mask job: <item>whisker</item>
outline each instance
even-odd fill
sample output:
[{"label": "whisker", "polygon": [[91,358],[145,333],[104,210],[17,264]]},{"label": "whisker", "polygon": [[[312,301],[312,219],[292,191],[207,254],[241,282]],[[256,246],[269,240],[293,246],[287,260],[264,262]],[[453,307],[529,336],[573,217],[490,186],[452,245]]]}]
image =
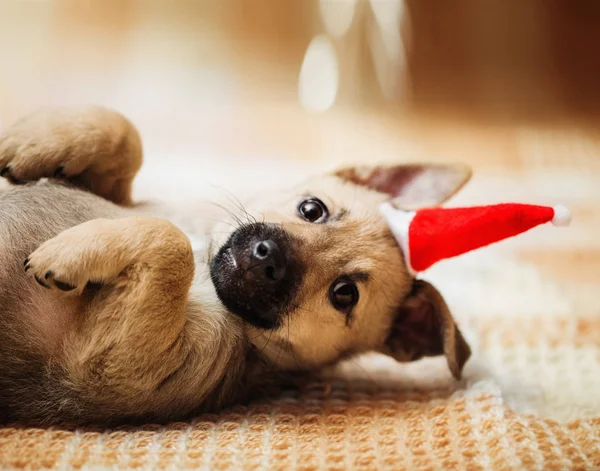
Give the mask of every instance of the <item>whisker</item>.
[{"label": "whisker", "polygon": [[249,224],[256,223],[258,222],[256,218],[248,212],[244,206],[241,207],[244,213]]},{"label": "whisker", "polygon": [[228,190],[224,188],[212,185],[217,189],[224,193],[227,198],[233,203],[233,205],[243,212],[247,220],[250,225],[252,222],[256,223],[257,221],[246,209],[243,204],[233,193]]},{"label": "whisker", "polygon": [[301,369],[301,366],[295,353],[295,351],[292,344],[291,345],[290,336],[290,320],[288,315],[287,322],[287,327],[288,347],[295,361],[298,368],[299,369]]},{"label": "whisker", "polygon": [[311,310],[301,306],[294,306],[294,308],[308,313],[311,314],[318,316],[320,313]]},{"label": "whisker", "polygon": [[219,191],[225,195],[229,200],[231,202],[240,209],[242,209],[243,205],[239,199],[230,191],[223,187],[222,187],[212,184],[211,186]]},{"label": "whisker", "polygon": [[226,224],[232,227],[237,227],[229,221],[224,220],[215,218],[203,217],[196,217],[195,219],[205,220],[207,221],[211,221],[215,223],[219,223]]},{"label": "whisker", "polygon": [[[233,232],[230,230],[224,230],[220,231],[210,231],[210,234],[230,234]],[[231,225],[234,227],[237,227],[235,226]]]},{"label": "whisker", "polygon": [[261,356],[261,358],[264,351],[270,342],[272,336],[274,331],[274,329],[271,329],[270,334],[265,344],[261,350],[260,349],[259,356]]},{"label": "whisker", "polygon": [[238,225],[240,227],[246,226],[245,225],[245,223],[232,211],[225,206],[220,204],[213,201],[209,201],[209,203],[223,210],[229,214],[235,221]]},{"label": "whisker", "polygon": [[353,357],[346,359],[349,361],[354,365],[361,369],[364,375],[366,376],[367,380],[371,382],[376,388],[380,387],[378,382],[374,379],[364,367],[359,363],[358,358]]},{"label": "whisker", "polygon": [[[251,341],[253,341],[264,335],[265,333],[264,331],[260,331],[255,337],[252,337],[248,336],[248,339]],[[244,323],[247,324],[249,324],[245,321],[244,319]]]},{"label": "whisker", "polygon": [[279,344],[278,350],[279,350],[276,358],[274,362],[273,362],[275,366],[277,365],[280,357],[283,354],[284,350]]}]

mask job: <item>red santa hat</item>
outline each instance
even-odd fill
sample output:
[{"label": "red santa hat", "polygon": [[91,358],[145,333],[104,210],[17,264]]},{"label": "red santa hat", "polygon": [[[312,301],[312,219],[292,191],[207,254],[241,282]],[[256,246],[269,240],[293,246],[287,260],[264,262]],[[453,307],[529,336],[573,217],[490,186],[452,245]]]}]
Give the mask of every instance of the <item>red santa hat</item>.
[{"label": "red santa hat", "polygon": [[425,270],[440,260],[447,259],[525,232],[539,225],[551,222],[556,226],[566,226],[570,223],[571,215],[568,209],[562,206],[551,207],[522,204],[502,204],[463,208],[431,208],[414,211],[405,211],[397,209],[388,202],[381,206],[381,211],[404,254],[408,268],[414,274]]}]

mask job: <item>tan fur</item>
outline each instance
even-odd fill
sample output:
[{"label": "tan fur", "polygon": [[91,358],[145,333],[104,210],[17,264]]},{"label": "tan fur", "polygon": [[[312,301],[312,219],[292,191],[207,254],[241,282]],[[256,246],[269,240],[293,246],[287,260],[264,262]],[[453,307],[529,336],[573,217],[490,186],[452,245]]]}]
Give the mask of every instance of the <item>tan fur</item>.
[{"label": "tan fur", "polygon": [[126,205],[131,203],[131,184],[142,163],[142,147],[138,132],[128,120],[118,113],[99,107],[86,106],[69,108],[48,108],[42,109],[26,117],[14,124],[0,140],[0,170],[9,166],[9,174],[13,180],[20,182],[35,181],[45,177],[53,177],[58,169],[62,168],[62,173],[74,183],[110,201]]},{"label": "tan fur", "polygon": [[[202,253],[193,253],[188,237],[172,223],[127,207],[131,202],[131,182],[141,164],[141,145],[135,128],[122,115],[99,108],[46,110],[21,121],[0,138],[0,171],[14,183],[55,176],[93,194],[53,183],[34,183],[0,194],[0,244],[7,261],[0,277],[0,355],[7,359],[0,367],[0,413],[12,418],[54,422],[62,420],[107,422],[126,419],[166,420],[184,417],[198,410],[215,409],[282,381],[285,372],[313,371],[352,355],[377,350],[407,362],[425,355],[446,355],[452,372],[458,377],[470,352],[438,292],[409,276],[401,253],[376,207],[390,197],[413,206],[419,193],[428,203],[444,201],[468,179],[468,170],[415,166],[365,172],[348,170],[310,180],[289,191],[263,195],[247,204],[247,211],[211,228],[210,243]],[[267,331],[248,325],[226,310],[217,297],[206,265],[231,232],[230,224],[238,217],[256,217],[281,226],[298,241],[300,262],[307,267],[298,295],[280,327]],[[339,276],[359,272],[365,276],[358,283],[360,298],[350,315],[344,316],[329,303],[328,288]],[[297,218],[297,203],[307,195],[322,199],[333,218],[326,224],[311,224]],[[423,175],[437,190],[424,192]],[[112,205],[97,196],[121,205]]]},{"label": "tan fur", "polygon": [[[394,309],[410,291],[412,282],[401,254],[376,208],[387,196],[339,179],[333,176],[313,178],[288,192],[264,196],[248,205],[252,214],[283,225],[305,243],[306,249],[300,253],[311,269],[307,274],[300,289],[299,307],[280,329],[273,332],[262,332],[253,329],[251,336],[256,337],[258,346],[263,347],[265,356],[285,367],[315,367],[338,360],[351,354],[371,350],[382,344],[389,329]],[[330,305],[327,294],[329,286],[340,274],[366,271],[371,278],[359,285],[361,297],[347,326],[344,317]],[[295,208],[302,194],[308,194],[320,198],[328,207],[332,214],[345,210],[348,214],[332,224],[311,225],[298,221]]]}]

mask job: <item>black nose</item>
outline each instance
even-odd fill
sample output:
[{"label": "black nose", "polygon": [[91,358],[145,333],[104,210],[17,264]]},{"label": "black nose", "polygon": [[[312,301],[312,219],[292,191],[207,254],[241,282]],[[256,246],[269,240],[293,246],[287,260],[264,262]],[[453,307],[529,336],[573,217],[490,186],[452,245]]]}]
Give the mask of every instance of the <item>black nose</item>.
[{"label": "black nose", "polygon": [[273,240],[264,240],[258,242],[252,247],[250,271],[257,277],[270,282],[276,282],[282,279],[286,273],[286,260],[278,245]]},{"label": "black nose", "polygon": [[294,307],[294,301],[300,288],[305,269],[298,256],[298,241],[278,225],[265,223],[244,224],[233,232],[227,241],[214,256],[210,265],[211,279],[220,300],[228,310],[250,324],[263,329],[274,329],[279,327],[290,308]]}]

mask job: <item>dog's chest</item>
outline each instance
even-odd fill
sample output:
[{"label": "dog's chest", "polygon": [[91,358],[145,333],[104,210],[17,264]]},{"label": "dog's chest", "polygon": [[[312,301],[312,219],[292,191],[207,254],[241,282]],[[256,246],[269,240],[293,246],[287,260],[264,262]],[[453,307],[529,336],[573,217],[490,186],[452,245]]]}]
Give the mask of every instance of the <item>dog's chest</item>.
[{"label": "dog's chest", "polygon": [[209,233],[210,229],[214,224],[215,216],[211,213],[215,212],[210,205],[201,202],[189,203],[184,205],[176,203],[153,202],[144,209],[144,212],[149,212],[155,217],[163,218],[168,220],[178,227],[190,240],[196,260],[202,261],[205,257],[210,239]]}]

